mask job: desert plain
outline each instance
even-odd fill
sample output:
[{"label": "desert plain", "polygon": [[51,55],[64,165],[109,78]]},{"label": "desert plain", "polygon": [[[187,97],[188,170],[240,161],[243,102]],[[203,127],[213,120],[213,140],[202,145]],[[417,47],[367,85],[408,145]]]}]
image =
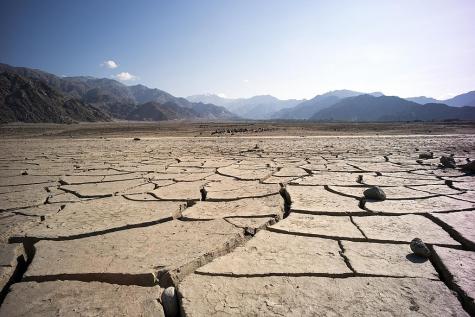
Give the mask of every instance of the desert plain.
[{"label": "desert plain", "polygon": [[[475,176],[460,167],[475,160],[474,124],[450,123],[345,124],[262,123],[120,123],[51,125],[45,124],[13,124],[0,126],[0,316],[421,316],[469,316],[475,314]],[[416,236],[431,250],[428,258],[413,255],[409,245]],[[371,186],[379,186],[387,196],[382,202],[364,198],[363,192]],[[444,167],[439,160],[442,156],[453,157],[457,167]]]}]

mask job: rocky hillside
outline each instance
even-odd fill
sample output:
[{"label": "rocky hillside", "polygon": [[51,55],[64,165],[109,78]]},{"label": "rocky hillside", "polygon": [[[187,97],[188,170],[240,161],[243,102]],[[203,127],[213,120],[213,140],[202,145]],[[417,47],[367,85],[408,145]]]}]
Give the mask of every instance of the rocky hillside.
[{"label": "rocky hillside", "polygon": [[197,117],[197,114],[191,109],[178,106],[172,102],[159,103],[159,102],[152,101],[141,105],[136,107],[136,109],[130,113],[127,117],[128,120],[139,121],[161,121],[168,120],[187,119],[191,119]]},{"label": "rocky hillside", "polygon": [[[14,67],[4,64],[0,64],[0,73],[6,71],[42,83],[63,96],[67,99],[91,105],[100,110],[108,116],[117,119],[127,119],[134,116],[134,120],[150,120],[149,117],[136,117],[140,113],[149,113],[146,111],[140,110],[141,106],[151,102],[162,104],[171,111],[172,108],[176,110],[174,114],[167,112],[170,117],[176,119],[229,119],[238,118],[234,114],[222,107],[209,104],[195,103],[189,101],[183,98],[178,98],[158,89],[152,89],[142,85],[128,86],[121,83],[115,80],[104,78],[97,78],[85,76],[73,77],[59,77],[39,70],[21,67]],[[193,111],[187,111],[179,108],[193,109]],[[194,114],[193,116],[183,115],[189,113]],[[19,117],[16,121],[23,121]],[[45,106],[40,104],[38,107]],[[97,120],[103,120],[101,117]]]},{"label": "rocky hillside", "polygon": [[100,110],[89,104],[77,99],[66,96],[55,89],[42,80],[25,77],[13,72],[7,71],[0,74],[0,122],[2,123],[19,121],[32,123],[37,122],[68,123],[79,121],[107,121],[111,118]]}]

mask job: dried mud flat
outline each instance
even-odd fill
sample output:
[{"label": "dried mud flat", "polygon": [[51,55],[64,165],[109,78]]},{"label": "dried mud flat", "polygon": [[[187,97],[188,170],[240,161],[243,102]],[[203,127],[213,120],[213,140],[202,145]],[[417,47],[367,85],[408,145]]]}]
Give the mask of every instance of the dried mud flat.
[{"label": "dried mud flat", "polygon": [[[134,139],[128,133],[101,138],[66,138],[60,132],[46,138],[43,132],[33,135],[23,131],[15,138],[12,133],[0,144],[0,316],[220,316],[224,315],[313,316],[468,316],[475,313],[475,177],[457,168],[443,168],[438,161],[442,155],[452,155],[459,166],[475,158],[475,139],[472,134],[440,135],[285,137],[274,136],[208,137],[163,137]],[[430,248],[431,256],[427,259],[413,255],[408,244],[415,237],[421,238]],[[364,189],[375,185],[380,186],[388,197],[383,201],[362,200]],[[419,159],[419,154],[433,151],[433,159]]]}]

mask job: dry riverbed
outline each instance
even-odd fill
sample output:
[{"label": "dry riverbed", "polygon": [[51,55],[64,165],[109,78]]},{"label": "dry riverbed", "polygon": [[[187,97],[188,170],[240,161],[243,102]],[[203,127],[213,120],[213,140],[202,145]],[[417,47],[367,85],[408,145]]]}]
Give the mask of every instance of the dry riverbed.
[{"label": "dry riverbed", "polygon": [[[311,131],[312,127],[287,127],[289,133],[282,137],[282,125],[253,126],[252,132],[243,131],[216,133],[217,129],[195,123],[180,137],[172,137],[172,132],[160,133],[134,126],[122,133],[109,124],[98,133],[95,125],[2,127],[3,137],[0,147],[0,316],[163,316],[172,316],[176,310],[183,316],[259,315],[274,316],[380,316],[384,315],[467,316],[475,313],[475,177],[458,168],[442,168],[439,157],[452,155],[458,167],[475,159],[475,139],[468,126],[452,128],[453,135],[429,135],[441,127],[425,126],[412,135],[403,135],[404,126],[375,132],[368,126],[357,135],[347,136],[355,126],[336,136],[329,135],[334,126]],[[422,239],[432,252],[428,259],[413,254],[408,244],[416,237]],[[387,194],[384,201],[363,200],[363,191],[371,186],[379,186]],[[433,152],[433,158],[419,159],[420,154]]]}]

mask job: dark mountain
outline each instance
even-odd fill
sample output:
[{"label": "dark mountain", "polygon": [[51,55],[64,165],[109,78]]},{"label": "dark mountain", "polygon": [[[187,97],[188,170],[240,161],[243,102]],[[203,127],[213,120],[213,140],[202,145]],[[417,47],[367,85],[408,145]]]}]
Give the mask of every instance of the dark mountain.
[{"label": "dark mountain", "polygon": [[31,123],[36,122],[69,123],[76,121],[107,121],[111,119],[105,113],[89,104],[83,102],[77,99],[66,96],[55,89],[42,80],[25,77],[10,71],[4,71],[0,76],[0,122],[4,123],[9,122],[27,122]]},{"label": "dark mountain", "polygon": [[39,80],[45,83],[68,97],[78,99],[82,101],[93,105],[114,118],[124,119],[129,112],[134,109],[136,102],[133,96],[128,90],[127,86],[114,80],[104,78],[100,79],[88,76],[66,77],[60,77],[40,70],[21,67],[14,67],[4,64],[0,64],[0,72],[3,70],[8,70],[28,78]]},{"label": "dark mountain", "polygon": [[135,110],[130,113],[127,117],[128,120],[143,121],[162,121],[167,120],[188,119],[192,119],[197,117],[197,113],[191,109],[187,108],[181,107],[172,102],[161,103],[154,101],[137,106]]},{"label": "dark mountain", "polygon": [[192,103],[192,107],[188,108],[191,109],[196,112],[198,117],[200,117],[210,119],[215,119],[226,118],[230,119],[232,118],[236,119],[240,118],[230,112],[224,107],[219,107],[212,104],[208,104],[197,102],[199,103]]},{"label": "dark mountain", "polygon": [[275,97],[268,95],[262,95],[249,98],[239,98],[237,99],[225,98],[215,95],[193,95],[186,98],[190,101],[196,102],[211,103],[222,106],[243,118],[259,120],[263,120],[272,118],[273,114],[281,109],[294,106],[303,101],[294,99],[288,100],[281,100]]},{"label": "dark mountain", "polygon": [[[331,106],[335,104],[341,100],[345,98],[352,97],[364,94],[362,93],[349,90],[334,90],[321,95],[318,95],[310,100],[304,101],[295,106],[295,107],[283,109],[273,115],[273,118],[280,119],[290,119],[305,120],[310,118],[314,114],[320,110]],[[379,92],[375,92],[370,95],[379,96],[384,95]]]},{"label": "dark mountain", "polygon": [[[114,80],[108,79],[93,79],[86,82],[93,86],[89,89],[84,96],[85,100],[107,111],[116,118],[127,119],[131,113],[141,113],[136,111],[140,105],[151,102],[155,102],[159,104],[172,104],[178,107],[193,109],[194,118],[211,119],[227,119],[236,118],[236,116],[225,109],[225,108],[210,104],[204,106],[200,103],[193,103],[183,98],[176,97],[162,90],[149,88],[143,85],[127,86]],[[181,119],[190,119],[191,117],[185,116]],[[176,114],[188,112],[177,111]],[[140,120],[136,118],[133,120]]]},{"label": "dark mountain", "polygon": [[[66,97],[72,99],[77,99],[86,104],[89,104],[101,110],[105,113],[114,118],[121,119],[127,119],[129,115],[136,111],[138,106],[153,101],[161,104],[172,103],[176,106],[193,109],[195,114],[194,118],[209,119],[229,119],[237,117],[224,108],[209,104],[193,103],[183,98],[178,98],[158,89],[152,89],[142,85],[128,86],[121,83],[115,80],[104,78],[101,79],[87,76],[67,77],[59,77],[39,70],[20,67],[14,67],[4,64],[0,64],[0,72],[6,70],[28,78],[40,81],[61,93]],[[183,111],[176,111],[177,115]]]},{"label": "dark mountain", "polygon": [[460,120],[475,120],[475,107],[465,107],[457,108],[448,106],[443,104],[433,103],[422,105],[397,97],[384,96],[376,97],[369,95],[360,95],[354,97],[346,98],[342,100],[330,107],[319,111],[311,117],[311,120],[320,121],[351,121],[355,122],[374,121],[412,121],[416,120],[427,121]]},{"label": "dark mountain", "polygon": [[193,108],[179,106],[174,102],[170,101],[162,103],[156,101],[152,101],[138,106],[127,117],[128,120],[143,121],[161,121],[166,120],[195,119],[208,119],[213,118],[218,119],[228,114],[222,112],[227,110],[215,106],[215,105],[199,103],[194,104]]},{"label": "dark mountain", "polygon": [[7,71],[8,72],[15,73],[23,77],[39,80],[46,83],[47,85],[51,86],[59,91],[62,91],[61,86],[61,78],[52,74],[47,73],[40,70],[23,67],[16,67],[5,64],[0,63],[0,73]]},{"label": "dark mountain", "polygon": [[158,89],[152,89],[147,87],[143,85],[136,85],[134,86],[128,86],[128,89],[131,93],[135,101],[139,104],[146,103],[152,101],[160,103],[164,103],[172,101],[179,105],[183,107],[189,107],[190,102],[186,101],[186,105],[180,100],[183,98],[177,98],[166,92]]}]

